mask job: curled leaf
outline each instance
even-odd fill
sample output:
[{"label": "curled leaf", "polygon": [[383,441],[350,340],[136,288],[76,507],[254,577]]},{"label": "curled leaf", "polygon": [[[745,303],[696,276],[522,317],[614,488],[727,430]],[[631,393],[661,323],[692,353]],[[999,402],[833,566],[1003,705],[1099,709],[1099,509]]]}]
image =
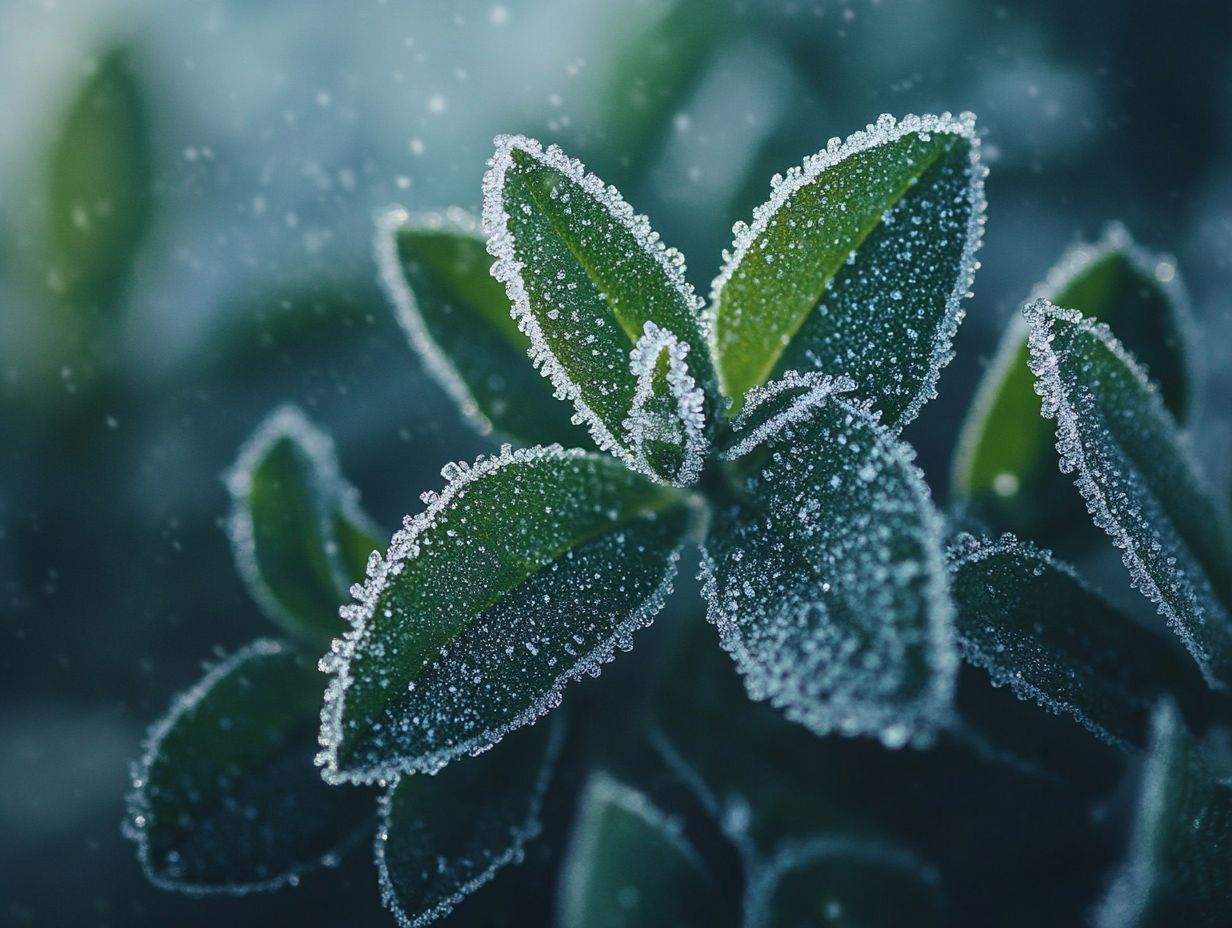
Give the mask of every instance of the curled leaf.
[{"label": "curled leaf", "polygon": [[1032,366],[1045,417],[1055,420],[1061,471],[1073,476],[1096,525],[1108,534],[1119,549],[1135,586],[1152,602],[1180,638],[1212,686],[1232,683],[1232,624],[1225,604],[1232,600],[1232,545],[1226,512],[1206,488],[1187,445],[1146,374],[1105,325],[1039,299],[1025,306]]}]

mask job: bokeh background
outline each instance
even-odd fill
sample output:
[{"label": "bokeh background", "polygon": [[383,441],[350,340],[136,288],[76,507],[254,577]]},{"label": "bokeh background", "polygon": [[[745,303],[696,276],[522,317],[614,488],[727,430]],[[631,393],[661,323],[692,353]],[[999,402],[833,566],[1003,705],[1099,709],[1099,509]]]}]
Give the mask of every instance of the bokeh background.
[{"label": "bokeh background", "polygon": [[1003,324],[1064,247],[1118,218],[1148,247],[1175,252],[1203,329],[1204,405],[1194,439],[1214,482],[1227,488],[1232,444],[1232,3],[1124,0],[987,3],[982,0],[644,0],[248,2],[0,0],[0,922],[17,925],[107,925],[384,924],[367,855],[293,892],[247,900],[181,898],[149,888],[119,831],[128,767],[146,727],[220,649],[230,651],[268,630],[238,581],[222,526],[228,504],[220,477],[246,435],[273,404],[293,400],[335,436],[347,475],[362,488],[366,507],[392,529],[446,462],[484,451],[413,357],[377,287],[371,249],[374,212],[395,202],[417,209],[479,205],[479,183],[495,132],[520,131],[560,144],[618,187],[688,259],[691,279],[705,293],[733,225],[767,195],[769,176],[884,113],[975,110],[991,170],[983,264],[940,396],[908,431],[940,500],[945,498],[950,442]]}]

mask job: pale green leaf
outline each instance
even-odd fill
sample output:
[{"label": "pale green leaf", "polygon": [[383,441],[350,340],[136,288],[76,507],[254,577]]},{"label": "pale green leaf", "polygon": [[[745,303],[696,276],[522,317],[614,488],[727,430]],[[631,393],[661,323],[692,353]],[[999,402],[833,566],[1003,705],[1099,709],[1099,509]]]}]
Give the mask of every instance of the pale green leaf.
[{"label": "pale green leaf", "polygon": [[971,114],[955,119],[946,114],[895,120],[888,115],[841,143],[838,139],[783,177],[774,177],[770,199],[755,211],[752,225],[737,224],[733,247],[712,287],[709,333],[723,391],[739,409],[748,390],[791,370],[850,376],[892,428],[901,428],[935,393],[940,370],[951,358],[950,344],[963,312],[961,304],[972,283],[983,226],[983,169]]}]

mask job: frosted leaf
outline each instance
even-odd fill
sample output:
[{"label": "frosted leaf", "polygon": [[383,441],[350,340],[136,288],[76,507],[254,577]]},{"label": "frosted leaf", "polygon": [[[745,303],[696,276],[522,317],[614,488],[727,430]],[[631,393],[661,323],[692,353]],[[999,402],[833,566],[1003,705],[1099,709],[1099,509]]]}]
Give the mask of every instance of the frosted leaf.
[{"label": "frosted leaf", "polygon": [[[714,513],[703,553],[704,591],[724,648],[731,654],[752,698],[765,699],[817,734],[876,735],[888,746],[925,745],[947,723],[958,660],[953,637],[952,614],[941,542],[941,522],[910,452],[869,410],[837,395],[834,381],[810,374],[815,386],[795,395],[786,408],[764,419],[765,403],[784,394],[779,383],[753,393],[735,429],[739,441],[726,457],[747,472],[734,491],[738,501]],[[783,383],[799,383],[798,375],[788,375]]]},{"label": "frosted leaf", "polygon": [[297,649],[277,641],[258,640],[212,668],[195,686],[176,700],[168,714],[149,730],[142,758],[134,765],[124,832],[137,844],[139,861],[153,884],[193,894],[240,894],[293,884],[304,871],[331,864],[364,827],[370,812],[370,797],[360,791],[332,789],[321,781],[311,761],[322,686],[319,672]]},{"label": "frosted leaf", "polygon": [[691,485],[697,481],[709,446],[704,411],[704,395],[690,374],[687,359],[689,346],[651,322],[646,322],[643,333],[630,353],[630,369],[637,378],[637,387],[629,414],[624,423],[624,443],[631,451],[638,471],[646,475],[679,486]]},{"label": "frosted leaf", "polygon": [[751,225],[738,224],[730,256],[713,284],[706,324],[724,393],[739,406],[746,391],[790,369],[851,376],[895,430],[910,421],[935,393],[940,370],[951,360],[951,342],[963,313],[961,302],[971,288],[984,221],[983,168],[972,115],[942,116],[908,116],[898,121],[887,115],[839,145],[837,140],[773,183],[770,199],[755,210]]},{"label": "frosted leaf", "polygon": [[1039,299],[1025,306],[1032,368],[1045,417],[1055,420],[1061,472],[1073,475],[1096,525],[1107,533],[1120,550],[1135,587],[1153,602],[1196,660],[1209,684],[1224,685],[1232,678],[1232,628],[1226,608],[1232,582],[1232,542],[1229,538],[1227,512],[1206,490],[1189,449],[1153,385],[1105,325]]},{"label": "frosted leaf", "polygon": [[[1077,496],[1055,469],[1052,428],[1038,416],[1039,402],[1030,370],[1025,320],[1017,318],[1009,325],[976,393],[959,436],[951,480],[955,495],[975,504],[988,518],[1022,533],[1059,539],[1069,535],[1075,522],[1086,519]],[[1121,225],[1111,224],[1097,243],[1071,247],[1037,288],[1034,295],[1106,323],[1130,352],[1145,366],[1151,379],[1160,387],[1163,402],[1180,421],[1186,420],[1194,391],[1192,318],[1185,289],[1171,257],[1144,251]]]},{"label": "frosted leaf", "polygon": [[370,782],[409,772],[433,772],[456,758],[488,749],[509,731],[533,721],[559,704],[565,683],[596,673],[617,649],[629,649],[633,632],[650,622],[668,595],[679,551],[695,520],[694,507],[680,492],[653,484],[606,456],[551,447],[514,451],[506,444],[498,455],[442,469],[449,484],[394,536],[385,558],[371,562],[367,583],[354,589],[357,602],[343,611],[353,627],[322,660],[322,668],[333,675],[322,712],[319,762],[328,781]]},{"label": "frosted leaf", "polygon": [[251,595],[268,616],[291,633],[317,646],[328,641],[345,627],[337,617],[338,604],[345,601],[350,584],[363,576],[367,560],[382,533],[360,507],[358,491],[342,477],[332,439],[311,423],[297,407],[283,405],[268,416],[247,441],[225,479],[232,501],[229,532],[238,570]]},{"label": "frosted leaf", "polygon": [[550,721],[522,730],[493,750],[455,765],[441,776],[403,776],[382,796],[374,850],[383,902],[402,928],[419,928],[449,914],[465,897],[492,880],[501,869],[521,863],[526,845],[541,833],[540,809],[555,769],[564,733],[563,716],[558,714]]},{"label": "frosted leaf", "polygon": [[679,928],[720,926],[735,921],[724,916],[717,902],[718,890],[683,832],[683,823],[667,816],[641,792],[602,773],[592,775],[583,793],[561,876],[557,924],[562,928]]},{"label": "frosted leaf", "polygon": [[769,859],[752,869],[746,890],[744,928],[774,928],[799,925],[910,926],[914,928],[947,924],[940,874],[904,848],[865,837],[827,835],[785,844]]},{"label": "frosted leaf", "polygon": [[1158,636],[1144,629],[1088,588],[1071,568],[1035,546],[1006,535],[996,541],[962,536],[948,549],[951,585],[958,612],[957,626],[960,651],[967,662],[986,671],[995,686],[1005,686],[1020,699],[1032,701],[1054,713],[1068,715],[1102,739],[1124,748],[1144,746],[1149,714],[1162,694],[1179,687],[1191,687],[1202,699],[1203,685]]},{"label": "frosted leaf", "polygon": [[619,194],[553,145],[544,150],[538,142],[519,136],[499,136],[484,182],[483,226],[494,261],[492,275],[505,285],[519,329],[530,338],[532,363],[555,385],[557,396],[571,402],[598,445],[635,467],[638,463],[623,429],[637,393],[637,377],[629,368],[629,355],[650,321],[688,347],[692,375],[714,404],[714,376],[699,322],[700,301],[686,280],[680,253],[665,247],[644,216],[636,215]]},{"label": "frosted leaf", "polygon": [[1211,767],[1187,731],[1173,704],[1164,702],[1155,710],[1151,727],[1151,744],[1139,787],[1136,816],[1128,853],[1095,915],[1096,928],[1168,928],[1183,925],[1198,928],[1221,928],[1232,921],[1232,786]]},{"label": "frosted leaf", "polygon": [[381,283],[411,344],[429,372],[481,434],[497,432],[532,443],[559,441],[572,446],[584,435],[571,421],[568,407],[553,400],[552,387],[535,372],[526,358],[532,344],[510,315],[509,301],[502,286],[490,276],[491,261],[476,219],[454,207],[442,213],[411,214],[394,207],[378,218],[375,248]]}]

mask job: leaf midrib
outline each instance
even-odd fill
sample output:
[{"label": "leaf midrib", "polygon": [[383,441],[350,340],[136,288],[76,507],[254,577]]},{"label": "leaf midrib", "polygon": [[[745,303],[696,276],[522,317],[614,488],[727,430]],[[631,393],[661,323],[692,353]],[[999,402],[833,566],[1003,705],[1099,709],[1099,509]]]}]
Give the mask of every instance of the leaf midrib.
[{"label": "leaf midrib", "polygon": [[[789,330],[784,331],[772,345],[772,350],[753,385],[765,383],[777,365],[783,353],[798,334],[800,329],[818,305],[829,281],[833,279],[846,261],[846,257],[841,255],[831,267],[827,268],[810,298],[801,302],[803,309],[798,312],[796,320]],[[908,176],[900,188],[875,215],[872,222],[860,233],[847,253],[859,250],[869,237],[883,222],[884,212],[896,207],[908,193],[945,155],[949,154],[964,137],[950,132],[947,145],[939,146],[918,172]],[[732,397],[733,403],[730,415],[735,415],[743,404],[743,397]],[[751,255],[751,245],[741,260],[741,264]],[[724,394],[730,396],[730,392],[724,388]],[[802,186],[796,193],[806,188]]]}]

